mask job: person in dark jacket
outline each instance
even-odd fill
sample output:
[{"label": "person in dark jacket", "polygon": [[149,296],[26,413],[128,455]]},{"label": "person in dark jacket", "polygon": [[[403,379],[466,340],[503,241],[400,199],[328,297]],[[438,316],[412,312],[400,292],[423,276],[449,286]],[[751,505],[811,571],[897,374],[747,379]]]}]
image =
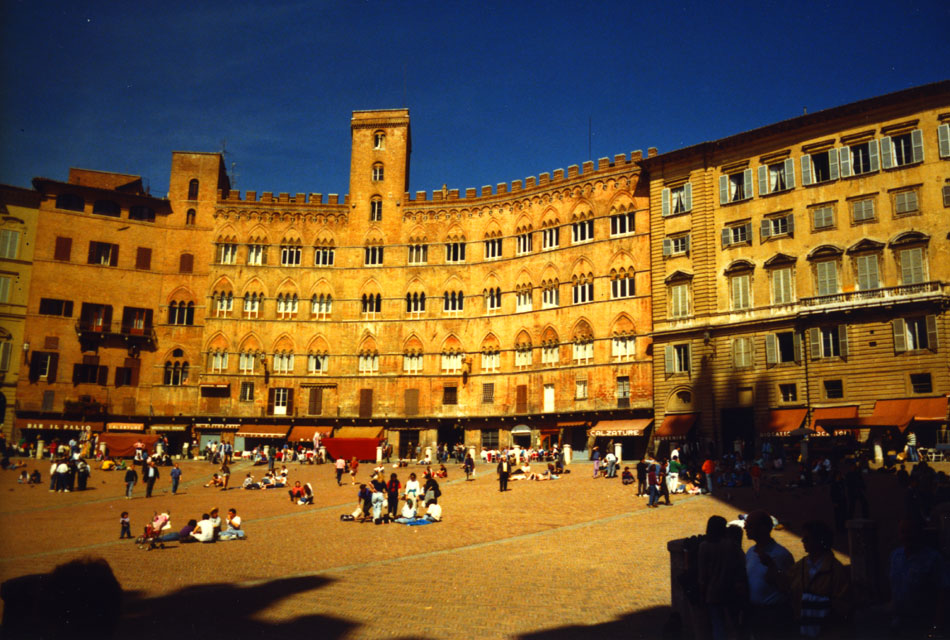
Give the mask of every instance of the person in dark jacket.
[{"label": "person in dark jacket", "polygon": [[132,492],[135,485],[138,481],[138,474],[135,469],[134,465],[130,465],[126,472],[124,480],[126,484],[126,499],[132,499]]},{"label": "person in dark jacket", "polygon": [[510,463],[506,455],[500,461],[497,468],[497,471],[499,479],[499,491],[503,492],[508,490],[508,481],[511,470]]}]

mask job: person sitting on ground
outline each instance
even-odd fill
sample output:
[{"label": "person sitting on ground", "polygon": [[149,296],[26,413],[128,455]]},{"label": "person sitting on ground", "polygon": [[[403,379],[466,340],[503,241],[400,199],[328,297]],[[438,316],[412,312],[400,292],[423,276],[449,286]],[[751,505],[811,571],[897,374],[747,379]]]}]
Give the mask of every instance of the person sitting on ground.
[{"label": "person sitting on ground", "polygon": [[38,470],[34,469],[30,475],[29,484],[41,484],[41,475]]},{"label": "person sitting on ground", "polygon": [[184,541],[186,540],[191,541],[191,534],[197,526],[197,520],[192,519],[179,531],[173,531],[160,536],[155,540],[158,542]]},{"label": "person sitting on ground", "polygon": [[313,505],[314,501],[314,495],[312,486],[309,482],[304,485],[304,495],[298,500],[297,505]]},{"label": "person sitting on ground", "polygon": [[424,498],[426,505],[431,500],[436,500],[441,497],[441,490],[438,482],[434,477],[430,477],[426,482],[423,492]]},{"label": "person sitting on ground", "polygon": [[102,461],[100,469],[104,471],[110,471],[115,469],[116,465],[115,461],[110,458],[105,459],[107,460]]},{"label": "person sitting on ground", "polygon": [[214,473],[210,481],[202,486],[207,487],[223,487],[224,485],[223,481],[217,473]]},{"label": "person sitting on ground", "polygon": [[29,476],[28,472],[24,468],[19,476],[17,480],[17,484],[29,484]]},{"label": "person sitting on ground", "polygon": [[291,502],[297,501],[304,496],[304,489],[302,486],[300,481],[296,481],[293,487],[288,491],[289,497]]},{"label": "person sitting on ground", "polygon": [[237,514],[235,508],[229,508],[226,521],[227,528],[219,533],[219,540],[225,540],[246,539],[246,535],[242,527],[242,519]]},{"label": "person sitting on ground", "polygon": [[195,528],[191,533],[189,538],[179,540],[183,543],[188,542],[196,542],[209,543],[214,542],[214,528],[209,514],[205,513]]},{"label": "person sitting on ground", "polygon": [[396,519],[395,522],[401,524],[406,524],[416,518],[416,507],[413,499],[409,497],[406,497],[405,503],[401,511],[401,517]]},{"label": "person sitting on ground", "polygon": [[282,465],[279,475],[283,478],[286,479],[289,474],[289,470],[287,469],[286,465]]},{"label": "person sitting on ground", "polygon": [[259,482],[261,489],[265,489],[270,488],[274,484],[274,480],[271,472],[266,472]]},{"label": "person sitting on ground", "polygon": [[433,477],[433,473],[431,469],[431,467],[427,466],[423,474],[423,479],[427,480],[432,477]]},{"label": "person sitting on ground", "polygon": [[439,522],[442,518],[442,511],[441,507],[436,500],[432,500],[427,503],[427,509],[424,518],[432,522]]},{"label": "person sitting on ground", "polygon": [[213,533],[216,540],[221,530],[222,525],[222,521],[219,515],[219,509],[215,506],[210,512],[210,520],[212,525]]},{"label": "person sitting on ground", "polygon": [[633,474],[628,467],[624,467],[622,474],[622,484],[625,485],[633,484],[636,480]]},{"label": "person sitting on ground", "polygon": [[278,475],[272,477],[273,481],[273,485],[267,488],[286,488],[288,481],[287,476],[278,474]]},{"label": "person sitting on ground", "polygon": [[436,473],[436,477],[441,478],[447,478],[448,473],[446,468],[444,464],[441,464],[438,471]]}]

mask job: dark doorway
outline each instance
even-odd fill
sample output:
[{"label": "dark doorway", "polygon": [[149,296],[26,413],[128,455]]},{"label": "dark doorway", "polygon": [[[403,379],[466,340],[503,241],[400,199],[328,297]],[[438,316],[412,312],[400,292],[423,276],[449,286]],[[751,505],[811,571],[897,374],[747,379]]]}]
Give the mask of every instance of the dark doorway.
[{"label": "dark doorway", "polygon": [[736,453],[737,441],[741,441],[740,453],[752,448],[754,444],[755,432],[754,414],[752,407],[723,409],[721,413],[722,453]]},{"label": "dark doorway", "polygon": [[407,459],[416,460],[416,448],[419,442],[419,430],[407,430],[400,432],[399,445],[399,450],[398,454],[400,459]]}]

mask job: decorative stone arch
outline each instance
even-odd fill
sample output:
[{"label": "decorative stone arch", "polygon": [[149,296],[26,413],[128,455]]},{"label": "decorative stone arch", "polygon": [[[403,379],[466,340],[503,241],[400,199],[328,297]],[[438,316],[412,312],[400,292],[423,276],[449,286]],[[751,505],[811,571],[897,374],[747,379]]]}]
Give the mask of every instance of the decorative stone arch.
[{"label": "decorative stone arch", "polygon": [[580,317],[572,326],[571,331],[572,341],[577,342],[586,342],[594,340],[594,332],[588,319],[584,317]]},{"label": "decorative stone arch", "polygon": [[484,237],[486,239],[502,238],[504,235],[501,226],[498,221],[493,219],[489,221],[485,228]]},{"label": "decorative stone arch", "polygon": [[175,344],[168,348],[161,359],[162,363],[170,360],[189,361],[188,353],[188,349],[184,346],[180,344]]},{"label": "decorative stone arch", "polygon": [[205,352],[227,352],[230,347],[230,343],[227,337],[221,331],[217,331],[205,342]]},{"label": "decorative stone arch", "polygon": [[826,244],[814,248],[807,256],[808,261],[832,258],[837,258],[843,255],[844,250],[836,245]]},{"label": "decorative stone arch", "polygon": [[263,343],[259,336],[255,332],[250,332],[243,337],[238,344],[239,351],[243,353],[248,352],[255,353],[259,353],[263,351]]},{"label": "decorative stone arch", "polygon": [[664,283],[668,285],[680,283],[690,283],[695,275],[683,270],[676,270],[664,279]]},{"label": "decorative stone arch", "polygon": [[575,283],[582,283],[591,282],[594,276],[592,263],[587,258],[581,257],[574,262],[571,269],[571,281]]},{"label": "decorative stone arch", "polygon": [[697,395],[693,390],[692,386],[683,384],[673,387],[667,396],[665,414],[691,412],[698,410]]},{"label": "decorative stone arch", "polygon": [[360,340],[358,349],[358,353],[363,355],[372,354],[378,354],[378,345],[376,336],[366,330]]},{"label": "decorative stone arch", "polygon": [[331,229],[324,227],[317,232],[314,241],[314,246],[323,248],[326,247],[334,247],[336,244],[336,239],[334,234]]},{"label": "decorative stone arch", "polygon": [[532,232],[534,229],[532,221],[530,217],[525,214],[520,217],[516,223],[515,228],[515,233],[519,235]]},{"label": "decorative stone arch", "polygon": [[218,244],[237,244],[238,241],[236,235],[231,234],[219,233],[215,241]]},{"label": "decorative stone arch", "polygon": [[325,354],[329,352],[329,343],[323,335],[319,334],[312,337],[307,343],[306,349],[308,353]]},{"label": "decorative stone arch", "polygon": [[[218,230],[218,242],[234,242],[238,234],[233,225],[229,223],[227,223]],[[225,240],[229,238],[231,240]]]},{"label": "decorative stone arch", "polygon": [[425,244],[429,242],[426,228],[421,224],[416,224],[410,231],[408,235],[409,240],[407,241],[411,244]]},{"label": "decorative stone arch", "polygon": [[268,297],[267,289],[262,281],[258,277],[253,277],[244,284],[241,290],[243,296],[249,293],[260,293],[264,295],[264,297]]},{"label": "decorative stone arch", "polygon": [[900,233],[889,240],[888,247],[892,249],[911,247],[917,245],[925,245],[929,244],[930,236],[922,232],[913,230]]},{"label": "decorative stone arch", "polygon": [[197,300],[196,294],[188,287],[182,285],[175,288],[166,298],[166,304],[183,300],[193,302]]},{"label": "decorative stone arch", "polygon": [[794,266],[797,261],[797,257],[787,254],[781,253],[777,253],[764,262],[764,267],[768,269],[781,267]]},{"label": "decorative stone arch", "polygon": [[730,263],[724,270],[724,275],[728,276],[745,273],[750,273],[754,271],[755,265],[751,261],[743,259],[738,259]]},{"label": "decorative stone arch", "polygon": [[463,281],[455,274],[450,274],[443,282],[439,289],[445,291],[460,291],[464,290]]},{"label": "decorative stone arch", "polygon": [[610,335],[615,336],[627,336],[636,334],[636,325],[630,316],[625,312],[621,312],[610,322]]},{"label": "decorative stone arch", "polygon": [[451,225],[446,234],[445,239],[445,243],[466,242],[466,239],[464,231],[458,223]]},{"label": "decorative stone arch", "polygon": [[441,346],[441,353],[464,353],[461,340],[452,332],[443,339]]},{"label": "decorative stone arch", "polygon": [[552,206],[548,206],[541,215],[541,229],[559,226],[561,223],[558,210]]},{"label": "decorative stone arch", "polygon": [[886,245],[885,243],[869,238],[864,238],[847,247],[846,254],[851,255],[862,253],[877,253],[882,252]]},{"label": "decorative stone arch", "polygon": [[378,246],[385,245],[385,237],[381,230],[377,227],[372,227],[365,232],[363,242],[364,246]]},{"label": "decorative stone arch", "polygon": [[587,220],[594,217],[594,208],[592,203],[585,198],[581,197],[577,203],[572,207],[570,215],[570,222],[577,222]]},{"label": "decorative stone arch", "polygon": [[409,355],[420,355],[424,354],[424,345],[421,339],[414,333],[411,333],[403,342],[403,353]]},{"label": "decorative stone arch", "polygon": [[608,204],[608,210],[611,215],[616,214],[628,213],[635,212],[637,208],[632,194],[625,190],[622,190],[615,193],[610,200]]},{"label": "decorative stone arch", "polygon": [[280,294],[283,293],[289,293],[293,294],[298,292],[300,288],[297,282],[293,278],[288,276],[283,279],[277,286],[275,290]]},{"label": "decorative stone arch", "polygon": [[295,353],[295,342],[293,338],[290,334],[285,332],[276,337],[273,341],[271,351],[274,353]]},{"label": "decorative stone arch", "polygon": [[533,341],[530,333],[527,328],[522,327],[516,334],[514,341],[514,346],[516,350],[520,350],[531,349]]},{"label": "decorative stone arch", "polygon": [[526,268],[523,268],[517,275],[514,281],[515,285],[515,288],[520,290],[526,288],[532,288],[534,280],[529,272]]},{"label": "decorative stone arch", "polygon": [[247,234],[249,244],[261,244],[265,245],[269,244],[269,235],[267,227],[262,224],[256,224]]},{"label": "decorative stone arch", "polygon": [[373,293],[372,294],[382,293],[382,288],[379,282],[374,278],[367,278],[361,285],[359,291],[360,295]]},{"label": "decorative stone arch", "polygon": [[333,294],[334,288],[330,281],[322,277],[312,285],[309,291],[311,298],[313,295],[328,294]]},{"label": "decorative stone arch", "polygon": [[542,329],[541,334],[541,344],[545,346],[557,346],[560,342],[558,331],[553,325],[549,324]]}]

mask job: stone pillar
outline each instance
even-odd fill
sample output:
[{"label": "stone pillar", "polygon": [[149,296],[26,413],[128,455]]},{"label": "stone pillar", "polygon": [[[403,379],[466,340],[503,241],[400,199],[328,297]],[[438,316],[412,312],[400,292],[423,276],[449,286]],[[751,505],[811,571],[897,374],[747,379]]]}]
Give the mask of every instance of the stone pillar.
[{"label": "stone pillar", "polygon": [[44,454],[45,445],[45,441],[41,439],[37,439],[35,455],[36,459],[42,459]]},{"label": "stone pillar", "polygon": [[381,446],[377,446],[376,449],[376,463],[379,464],[382,462],[383,456],[382,457],[383,447]]},{"label": "stone pillar", "polygon": [[617,465],[619,466],[622,461],[622,444],[618,442],[614,443],[614,452],[617,459]]},{"label": "stone pillar", "polygon": [[858,605],[880,601],[884,593],[884,575],[879,552],[878,525],[876,521],[869,519],[854,519],[846,522],[848,533],[851,568],[852,592],[856,597]]},{"label": "stone pillar", "polygon": [[565,443],[563,446],[564,464],[567,465],[571,463],[572,457],[572,452],[571,445]]}]

